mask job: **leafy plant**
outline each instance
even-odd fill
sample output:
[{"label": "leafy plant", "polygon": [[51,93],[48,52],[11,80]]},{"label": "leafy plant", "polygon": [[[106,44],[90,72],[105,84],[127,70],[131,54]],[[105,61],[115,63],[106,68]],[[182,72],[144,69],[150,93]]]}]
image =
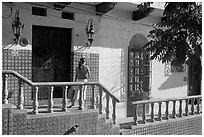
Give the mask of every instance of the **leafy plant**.
[{"label": "leafy plant", "polygon": [[153,30],[150,31],[148,37],[152,38],[144,47],[151,55],[151,59],[155,59],[160,61],[163,63],[173,62],[172,64],[176,66],[181,65],[185,63],[193,62],[195,68],[190,71],[194,71],[193,76],[198,84],[193,84],[193,90],[197,90],[199,93],[201,89],[201,63],[202,49],[201,51],[202,45],[202,3],[190,2],[165,2],[165,8],[163,14],[162,21],[157,24],[155,24]]},{"label": "leafy plant", "polygon": [[202,5],[197,3],[179,2],[167,2],[165,5],[165,9],[163,14],[164,16],[162,21],[154,26],[154,29],[150,31],[148,37],[152,38],[151,39],[145,46],[146,50],[152,54],[151,59],[159,59],[157,60],[164,62],[162,63],[169,62],[170,62],[175,59],[176,60],[180,63],[185,63],[187,59],[189,59],[192,55],[196,55],[199,59],[201,56],[201,50],[202,40],[201,42],[202,34]]}]

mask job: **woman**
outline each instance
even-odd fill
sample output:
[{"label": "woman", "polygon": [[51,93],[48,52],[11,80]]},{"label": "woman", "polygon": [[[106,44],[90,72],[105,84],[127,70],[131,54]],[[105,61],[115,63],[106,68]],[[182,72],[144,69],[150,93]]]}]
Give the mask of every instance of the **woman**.
[{"label": "woman", "polygon": [[[90,71],[89,67],[85,65],[86,61],[85,63],[85,58],[81,58],[79,62],[79,64],[77,68],[76,69],[75,81],[78,82],[88,82],[88,80],[90,77]],[[74,106],[74,102],[76,98],[80,104],[80,92],[76,91],[78,89],[75,89],[75,91],[76,93],[71,101],[72,102],[71,106],[68,107],[70,107]],[[82,93],[81,98],[82,96],[81,103],[83,106],[84,100],[86,100],[86,86],[82,86]],[[81,109],[80,107],[79,109]]]}]

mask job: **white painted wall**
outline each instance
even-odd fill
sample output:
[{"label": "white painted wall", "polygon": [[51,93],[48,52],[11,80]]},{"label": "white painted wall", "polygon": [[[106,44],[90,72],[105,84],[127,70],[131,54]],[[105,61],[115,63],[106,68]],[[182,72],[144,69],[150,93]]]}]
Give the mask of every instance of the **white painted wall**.
[{"label": "white painted wall", "polygon": [[164,75],[165,67],[165,65],[159,62],[154,60],[153,62],[152,60],[152,91],[151,89],[152,94],[152,98],[165,98],[180,97],[187,96],[187,81],[184,81],[184,77],[187,77],[187,72],[173,72],[171,75],[167,76]]}]

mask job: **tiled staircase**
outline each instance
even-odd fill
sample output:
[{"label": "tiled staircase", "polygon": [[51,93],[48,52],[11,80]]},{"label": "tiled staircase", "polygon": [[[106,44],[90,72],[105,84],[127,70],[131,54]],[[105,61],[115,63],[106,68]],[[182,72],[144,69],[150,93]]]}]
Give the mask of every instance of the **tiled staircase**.
[{"label": "tiled staircase", "polygon": [[70,134],[75,135],[115,135],[119,134],[119,125],[113,123],[112,119],[107,119],[105,118],[105,114],[98,114],[98,110],[96,109],[87,109],[80,111],[75,108],[71,108],[66,112],[57,112],[57,111],[53,113],[39,113],[38,115],[28,114],[26,109],[20,110],[15,108],[10,104],[3,104],[2,123],[2,134],[5,135],[9,135],[7,134],[14,135],[62,135],[68,131],[69,129],[75,125],[79,125],[79,127],[77,131],[73,133]]}]

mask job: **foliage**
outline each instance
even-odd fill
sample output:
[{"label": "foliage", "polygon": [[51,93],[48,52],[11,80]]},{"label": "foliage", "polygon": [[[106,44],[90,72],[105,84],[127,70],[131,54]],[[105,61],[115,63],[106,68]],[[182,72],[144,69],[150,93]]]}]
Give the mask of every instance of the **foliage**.
[{"label": "foliage", "polygon": [[163,13],[164,16],[162,21],[154,26],[154,29],[150,31],[148,36],[152,39],[143,47],[147,50],[146,51],[151,53],[151,59],[156,59],[163,62],[172,62],[170,61],[175,60],[178,62],[183,64],[188,59],[193,55],[196,55],[199,59],[201,56],[201,50],[202,40],[201,42],[202,34],[202,5],[201,3],[189,2],[166,2],[165,7],[165,9]]}]

